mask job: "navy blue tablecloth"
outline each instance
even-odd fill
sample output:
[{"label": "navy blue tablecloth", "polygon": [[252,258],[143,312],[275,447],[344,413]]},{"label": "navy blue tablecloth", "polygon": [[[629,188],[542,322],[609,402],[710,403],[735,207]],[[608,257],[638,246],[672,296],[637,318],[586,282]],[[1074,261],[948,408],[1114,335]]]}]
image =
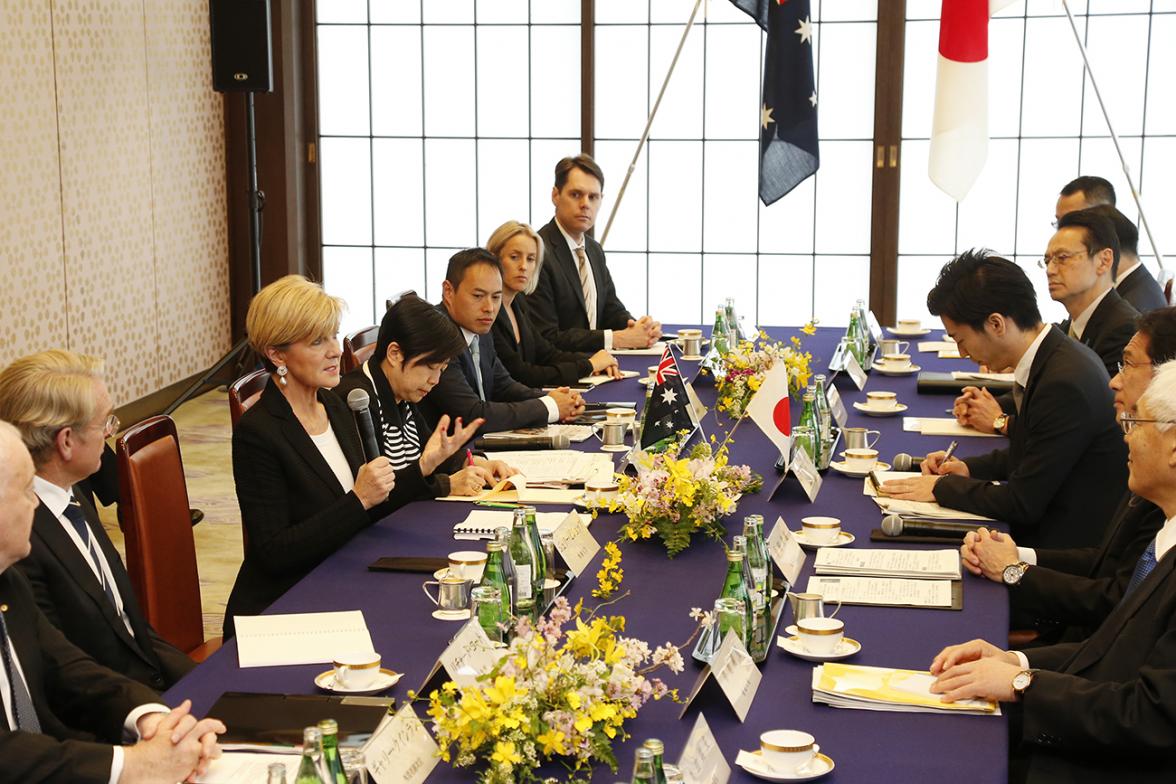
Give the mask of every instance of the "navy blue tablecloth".
[{"label": "navy blue tablecloth", "polygon": [[[812,665],[774,647],[763,667],[763,681],[744,724],[721,700],[704,700],[700,706],[731,763],[739,749],[756,749],[760,732],[777,727],[811,732],[837,767],[825,781],[942,782],[962,777],[971,782],[998,782],[1006,780],[1006,723],[1004,718],[891,713],[837,709],[811,703]],[[461,503],[416,502],[359,534],[268,609],[272,613],[361,609],[386,666],[406,674],[391,694],[401,698],[420,683],[458,626],[431,618],[432,604],[421,592],[422,574],[369,572],[365,567],[380,555],[438,556],[462,547],[451,540],[451,526],[465,517],[471,507]],[[1008,632],[1008,608],[1004,588],[969,576],[964,580],[964,610],[956,611],[852,606],[841,610],[848,634],[862,643],[864,650],[850,662],[922,670],[943,646],[980,636],[1000,644]],[[693,630],[689,608],[711,606],[720,589],[726,565],[721,544],[698,539],[692,547],[671,561],[658,541],[623,543],[624,587],[632,593],[611,609],[628,617],[626,633],[646,640],[652,648],[667,641],[682,642]],[[746,513],[764,514],[767,532],[780,515],[796,530],[802,517],[812,514],[835,515],[857,538],[854,547],[885,546],[869,542],[869,532],[881,520],[875,505],[861,493],[862,481],[828,471],[817,503],[810,504],[791,477],[771,501],[766,492],[743,498],[727,529],[735,533]],[[235,642],[229,643],[164,695],[171,705],[191,697],[196,714],[203,715],[224,691],[314,693],[313,678],[324,665],[239,669]],[[696,708],[679,721],[680,706],[665,700],[647,705],[627,726],[634,739],[616,749],[626,779],[636,743],[653,736],[665,740],[668,760],[676,759],[696,717]],[[879,446],[885,460],[901,450],[919,455],[947,444],[902,430],[902,417],[868,418],[851,407],[866,396],[840,378],[837,384],[849,411],[849,424],[882,431]],[[733,435],[732,462],[744,462],[765,476],[767,490],[775,483],[772,446],[745,420]],[[910,408],[906,415],[944,416],[951,397],[916,395],[914,377],[887,377],[873,373],[866,390],[890,389]],[[632,379],[595,389],[589,399],[641,400],[645,390]],[[823,329],[803,342],[823,370],[841,330]],[[583,596],[590,607],[600,553],[588,573],[569,588],[571,602]],[[615,538],[621,521],[618,516],[601,516],[590,529],[601,543]],[[930,370],[964,369],[964,361],[937,360],[934,354],[915,354],[915,362]],[[677,676],[662,671],[668,685],[688,691],[699,669],[688,658],[687,671]],[[473,773],[440,764],[430,777],[431,781],[468,781]],[[959,455],[977,454],[1002,443],[993,439],[962,439]],[[712,412],[704,420],[705,431],[723,436],[732,423]],[[696,385],[702,402],[714,405],[714,387],[703,379]],[[622,357],[622,367],[644,371],[651,357]],[[756,780],[735,767],[733,781]],[[803,587],[811,573],[811,556],[799,583]],[[794,330],[770,330],[776,338],[796,334]],[[697,371],[693,363],[681,363],[688,377]],[[610,781],[608,770],[600,769],[597,778]]]}]

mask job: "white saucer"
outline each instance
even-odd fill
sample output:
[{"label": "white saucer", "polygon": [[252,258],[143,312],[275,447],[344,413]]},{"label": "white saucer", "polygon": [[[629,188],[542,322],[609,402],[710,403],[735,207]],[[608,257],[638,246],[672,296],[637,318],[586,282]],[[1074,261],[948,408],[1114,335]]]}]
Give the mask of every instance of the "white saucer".
[{"label": "white saucer", "polygon": [[841,660],[857,654],[862,648],[861,643],[851,638],[844,637],[840,640],[836,649],[830,654],[816,654],[805,651],[794,631],[791,636],[777,636],[777,645],[787,652],[804,660],[817,662]]},{"label": "white saucer", "polygon": [[398,682],[403,674],[381,667],[380,672],[373,685],[363,689],[352,689],[336,686],[335,681],[335,674],[333,669],[326,671],[315,677],[314,682],[318,688],[335,693],[359,695],[375,694],[386,691]]},{"label": "white saucer", "polygon": [[879,363],[873,363],[872,369],[883,375],[887,376],[898,377],[910,375],[919,372],[922,368],[916,365],[910,365],[905,368],[900,370],[896,369],[890,369]]},{"label": "white saucer", "polygon": [[644,386],[652,386],[655,381],[647,376],[642,378],[638,379],[638,383]]},{"label": "white saucer", "polygon": [[925,328],[914,330],[906,330],[896,326],[885,328],[892,334],[903,337],[919,337],[929,334],[932,330]]},{"label": "white saucer", "polygon": [[701,361],[705,358],[700,355],[682,355],[679,359],[686,361]]},{"label": "white saucer", "polygon": [[[747,772],[756,777],[770,782],[801,782],[810,781],[825,775],[833,770],[835,765],[832,759],[822,753],[817,753],[814,758],[811,771],[801,774],[786,774],[760,767],[739,762],[738,756],[736,763]],[[761,752],[757,750],[753,752],[745,752],[746,756],[761,757]]]},{"label": "white saucer", "polygon": [[837,461],[831,461],[829,466],[836,471],[847,476],[858,478],[863,478],[867,476],[870,470],[881,471],[888,471],[892,468],[891,464],[880,461],[876,461],[873,469],[868,469],[864,471],[852,470],[847,467],[846,463]]},{"label": "white saucer", "polygon": [[830,544],[820,544],[808,541],[804,531],[800,530],[792,534],[794,538],[802,547],[810,549],[816,549],[822,547],[841,547],[852,543],[856,540],[854,535],[844,530],[840,531],[837,540]]},{"label": "white saucer", "polygon": [[882,417],[888,417],[897,415],[908,410],[908,406],[900,403],[892,408],[884,409],[878,409],[862,403],[855,401],[852,406],[857,410],[869,416]]},{"label": "white saucer", "polygon": [[631,450],[631,446],[622,444],[613,446],[601,445],[599,450],[606,452],[623,452]]},{"label": "white saucer", "polygon": [[445,621],[466,621],[470,619],[470,610],[464,610],[448,611],[450,610],[435,609],[431,614],[433,618]]}]

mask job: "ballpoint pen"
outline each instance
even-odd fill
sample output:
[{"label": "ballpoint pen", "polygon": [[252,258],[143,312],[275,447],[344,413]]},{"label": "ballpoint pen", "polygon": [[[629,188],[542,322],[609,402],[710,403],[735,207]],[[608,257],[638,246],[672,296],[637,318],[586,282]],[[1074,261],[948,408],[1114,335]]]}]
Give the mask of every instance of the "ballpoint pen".
[{"label": "ballpoint pen", "polygon": [[940,462],[940,469],[942,470],[943,466],[953,458],[954,452],[958,446],[958,441],[952,440],[944,454],[943,458]]}]

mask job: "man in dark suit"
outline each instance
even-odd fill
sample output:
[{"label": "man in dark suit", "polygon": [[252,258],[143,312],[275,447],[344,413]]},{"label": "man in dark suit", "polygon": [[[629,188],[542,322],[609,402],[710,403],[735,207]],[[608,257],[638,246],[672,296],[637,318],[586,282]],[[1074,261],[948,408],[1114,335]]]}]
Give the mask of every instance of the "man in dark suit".
[{"label": "man in dark suit", "polygon": [[617,297],[603,249],[588,233],[593,227],[602,198],[603,172],[590,156],[582,154],[563,159],[556,165],[552,201],[555,208],[555,217],[538,232],[545,244],[546,262],[540,270],[536,289],[528,298],[531,318],[540,331],[558,348],[582,352],[649,347],[661,337],[661,325],[648,316],[635,319]]},{"label": "man in dark suit", "polygon": [[[1100,548],[1040,549],[1018,547],[1011,536],[983,529],[967,536],[961,550],[965,566],[974,573],[1009,586],[1013,629],[1035,627],[1041,634],[1037,642],[1075,641],[1087,638],[1121,599],[1139,557],[1167,518],[1161,508],[1129,491],[1122,498]],[[1134,413],[1135,406],[1154,376],[1154,367],[1176,358],[1176,309],[1164,308],[1139,317],[1138,330],[1124,350],[1123,365],[1111,380],[1116,414]]]},{"label": "man in dark suit", "polygon": [[1018,416],[1008,447],[975,457],[945,461],[943,452],[930,453],[922,464],[924,476],[885,483],[882,490],[901,499],[928,501],[1009,522],[1018,541],[1029,546],[1062,547],[1097,546],[1125,485],[1125,449],[1114,415],[1108,375],[1093,351],[1041,322],[1035,292],[1025,273],[1012,261],[971,250],[945,265],[927,299],[930,312],[940,316],[948,333],[955,339],[962,354],[991,367],[1013,367]]},{"label": "man in dark suit", "polygon": [[19,358],[0,373],[0,418],[16,425],[37,466],[33,487],[40,501],[35,512],[31,554],[18,565],[29,580],[41,611],[68,639],[100,663],[156,690],[166,690],[194,666],[192,660],[158,635],[144,617],[123,564],[88,498],[75,486],[99,470],[106,439],[117,429],[112,402],[103,380],[100,360],[57,349]]},{"label": "man in dark suit", "polygon": [[429,395],[421,401],[421,408],[433,428],[444,414],[470,422],[480,418],[485,420],[482,433],[537,426],[577,418],[585,406],[580,395],[564,386],[547,393],[519,383],[511,377],[497,357],[491,330],[501,305],[502,275],[498,259],[483,248],[473,248],[457,252],[450,260],[443,286],[443,303],[440,307],[460,328],[468,349],[450,363]]},{"label": "man in dark suit", "polygon": [[1176,779],[1176,693],[1176,573],[1176,474],[1171,457],[1176,453],[1176,362],[1163,365],[1138,404],[1136,414],[1123,417],[1130,454],[1130,490],[1161,507],[1167,519],[1135,565],[1122,599],[1088,639],[1016,652],[1005,651],[980,639],[944,649],[932,662],[931,672],[939,677],[931,689],[948,701],[976,698],[1020,703],[1013,715],[1010,781],[1073,782],[1169,782]]},{"label": "man in dark suit", "polygon": [[0,783],[55,782],[78,784],[117,782],[174,782],[205,771],[209,761],[220,754],[215,737],[226,730],[220,722],[209,719],[198,721],[190,715],[188,701],[169,713],[154,691],[100,665],[68,641],[40,611],[26,578],[11,566],[27,554],[36,496],[33,492],[34,465],[15,427],[0,421],[0,727]]},{"label": "man in dark suit", "polygon": [[1139,313],[1120,297],[1112,283],[1119,263],[1119,244],[1113,223],[1104,216],[1088,210],[1078,210],[1062,216],[1041,263],[1046,272],[1050,296],[1065,307],[1069,317],[1059,324],[1059,328],[1071,337],[1092,348],[1102,359],[1109,376],[1115,374],[1124,347],[1134,332],[1134,322]]}]

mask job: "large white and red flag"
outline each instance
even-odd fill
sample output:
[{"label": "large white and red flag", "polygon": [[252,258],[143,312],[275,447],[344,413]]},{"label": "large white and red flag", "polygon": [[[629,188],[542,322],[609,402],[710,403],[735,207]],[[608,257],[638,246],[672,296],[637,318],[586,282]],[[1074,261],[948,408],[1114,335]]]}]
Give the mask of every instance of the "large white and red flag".
[{"label": "large white and red flag", "polygon": [[987,71],[989,18],[1013,0],[942,0],[935,102],[929,154],[929,175],[934,184],[957,201],[963,200],[982,170],[986,160],[988,136],[988,88]]}]

